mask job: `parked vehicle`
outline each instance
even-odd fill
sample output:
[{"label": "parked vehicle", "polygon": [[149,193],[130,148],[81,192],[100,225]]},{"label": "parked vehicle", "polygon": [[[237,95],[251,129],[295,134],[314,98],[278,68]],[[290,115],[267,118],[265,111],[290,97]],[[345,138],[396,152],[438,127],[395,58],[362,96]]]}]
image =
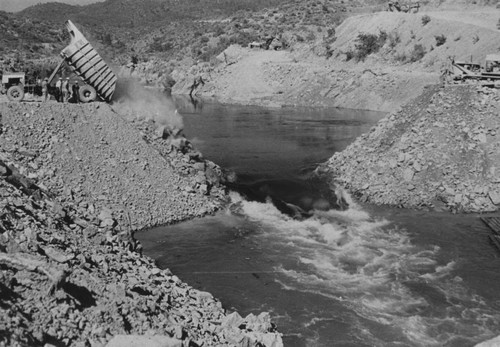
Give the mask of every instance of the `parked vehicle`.
[{"label": "parked vehicle", "polygon": [[486,56],[484,66],[474,62],[456,61],[451,57],[451,69],[450,74],[457,80],[476,80],[486,82],[490,82],[496,84],[500,83],[500,54],[490,54]]},{"label": "parked vehicle", "polygon": [[7,94],[8,99],[11,101],[19,101],[23,100],[26,92],[25,88],[30,88],[26,83],[26,77],[24,72],[4,72],[2,75],[2,79],[1,86],[0,90],[1,94]]},{"label": "parked vehicle", "polygon": [[[53,90],[52,82],[64,64],[68,66],[72,72],[78,76],[82,83],[79,89],[79,98],[80,102],[90,102],[96,100],[98,97],[104,101],[110,102],[113,96],[116,87],[117,77],[111,69],[83,35],[69,19],[65,24],[71,36],[71,41],[69,45],[63,49],[61,53],[62,59],[48,79],[49,93]],[[23,100],[26,94],[41,95],[41,87],[34,83],[27,83],[27,78],[25,72],[3,72],[0,92],[6,93],[9,100],[19,102]]]}]

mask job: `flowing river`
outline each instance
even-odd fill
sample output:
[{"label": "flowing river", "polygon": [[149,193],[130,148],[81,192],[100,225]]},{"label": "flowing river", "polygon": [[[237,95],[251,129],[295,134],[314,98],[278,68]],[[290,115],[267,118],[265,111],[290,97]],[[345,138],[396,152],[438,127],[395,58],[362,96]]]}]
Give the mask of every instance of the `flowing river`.
[{"label": "flowing river", "polygon": [[[237,310],[241,315],[269,311],[282,334],[286,346],[470,346],[500,334],[500,258],[488,240],[489,231],[476,215],[455,215],[363,205],[350,199],[348,209],[325,208],[329,201],[322,186],[310,179],[314,167],[345,147],[382,117],[381,113],[334,109],[272,109],[204,103],[196,106],[180,106],[179,111],[184,117],[185,133],[205,157],[237,173],[238,188],[231,193],[231,204],[217,215],[138,233],[136,237],[142,242],[145,254],[155,258],[160,267],[167,267],[192,286],[213,293],[229,310]],[[296,218],[276,204],[313,210],[306,217]]]}]

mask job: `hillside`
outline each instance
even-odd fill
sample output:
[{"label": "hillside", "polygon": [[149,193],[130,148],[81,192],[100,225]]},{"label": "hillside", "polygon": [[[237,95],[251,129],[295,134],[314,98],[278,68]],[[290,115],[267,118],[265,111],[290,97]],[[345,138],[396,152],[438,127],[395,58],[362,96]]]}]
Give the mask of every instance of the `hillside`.
[{"label": "hillside", "polygon": [[[21,1],[17,0],[3,0],[0,4],[0,11],[13,12],[17,12],[31,6],[46,2],[55,2],[52,0],[25,0]],[[103,0],[65,0],[65,2],[70,4],[77,5],[81,6],[100,1],[105,1]]]},{"label": "hillside", "polygon": [[[459,12],[447,12],[431,10],[416,14],[380,12],[349,17],[342,24],[328,32],[310,26],[309,42],[295,42],[291,48],[284,51],[266,51],[233,46],[220,55],[217,63],[199,65],[187,71],[178,68],[172,75],[177,82],[172,92],[181,94],[189,92],[193,79],[201,76],[206,83],[197,89],[196,95],[219,98],[226,102],[234,102],[246,104],[336,106],[340,107],[390,111],[419,95],[427,84],[438,83],[441,73],[449,65],[449,57],[466,60],[473,54],[474,60],[479,61],[492,52],[492,47],[500,47],[500,37],[497,29],[492,29],[488,23],[478,26],[457,21]],[[476,15],[483,13],[492,18],[491,9],[478,11]],[[454,13],[453,20],[444,19],[446,13]],[[468,19],[472,12],[462,13]],[[283,35],[293,36],[292,32],[284,32]],[[500,16],[499,10],[495,9],[496,13]]]},{"label": "hillside", "polygon": [[3,55],[18,52],[25,54],[28,59],[44,54],[53,54],[55,49],[62,46],[63,40],[69,36],[64,32],[62,27],[56,28],[50,23],[33,18],[20,17],[12,14],[0,11],[0,29],[2,32],[0,39],[0,51]]},{"label": "hillside", "polygon": [[[34,6],[14,15],[9,14],[4,26],[17,37],[17,41],[32,45],[39,44],[40,40],[31,38],[23,31],[18,30],[18,25],[14,22],[22,20],[43,22],[46,26],[62,30],[64,21],[68,19],[74,21],[91,42],[108,61],[113,61],[118,65],[126,65],[134,57],[141,62],[159,59],[166,65],[153,69],[165,76],[177,65],[191,65],[193,61],[199,60],[208,62],[230,45],[236,43],[246,46],[250,42],[258,40],[268,35],[282,32],[286,29],[300,28],[300,35],[307,35],[309,25],[322,26],[325,22],[334,27],[345,17],[346,7],[335,0],[302,2],[293,0],[253,1],[244,0],[232,1],[210,1],[184,2],[161,0],[150,0],[137,2],[122,0],[108,0],[104,2],[85,6],[73,6],[54,3],[42,4]],[[61,47],[55,47],[52,55],[45,51],[31,56],[21,47],[6,44],[5,53],[11,55],[19,55],[22,61],[34,58],[53,58]],[[290,44],[296,39],[292,38]]]}]

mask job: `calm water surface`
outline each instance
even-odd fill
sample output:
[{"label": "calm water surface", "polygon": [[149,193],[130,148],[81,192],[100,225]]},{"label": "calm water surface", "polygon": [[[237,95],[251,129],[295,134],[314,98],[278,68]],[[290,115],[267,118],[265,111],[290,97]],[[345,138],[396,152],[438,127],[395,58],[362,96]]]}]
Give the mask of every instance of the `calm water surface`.
[{"label": "calm water surface", "polygon": [[[500,334],[500,259],[487,238],[489,231],[475,215],[462,216],[368,206],[351,201],[348,210],[312,210],[310,218],[297,220],[281,212],[269,201],[250,201],[242,193],[231,192],[231,206],[216,215],[171,226],[153,229],[136,235],[143,244],[145,253],[155,258],[160,266],[167,267],[194,287],[212,292],[228,308],[246,314],[269,310],[283,335],[285,346],[468,346]],[[204,104],[202,108],[180,107],[179,112],[184,115],[185,133],[208,159],[236,172],[240,183],[263,190],[286,202],[291,196],[302,197],[303,202],[320,196],[314,185],[307,184],[310,172],[315,166],[346,146],[381,118],[381,114],[339,109],[272,109]]]}]

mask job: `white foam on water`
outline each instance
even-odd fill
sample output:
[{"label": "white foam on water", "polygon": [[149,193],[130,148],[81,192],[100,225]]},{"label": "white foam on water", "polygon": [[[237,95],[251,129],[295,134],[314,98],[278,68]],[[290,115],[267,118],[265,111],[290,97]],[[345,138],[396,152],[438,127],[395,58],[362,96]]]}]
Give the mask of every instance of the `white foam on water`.
[{"label": "white foam on water", "polygon": [[[274,267],[284,275],[279,281],[284,290],[293,290],[318,294],[341,302],[361,317],[399,330],[412,346],[441,346],[456,337],[469,338],[488,337],[493,334],[495,324],[500,324],[500,314],[493,311],[467,290],[453,273],[456,264],[453,260],[445,264],[438,264],[439,246],[430,246],[423,249],[412,244],[409,234],[391,225],[389,220],[372,218],[368,213],[351,201],[349,210],[343,211],[315,211],[313,216],[304,220],[297,220],[283,214],[270,203],[249,202],[235,195],[233,201],[237,202],[242,214],[255,223],[263,226],[258,237],[274,247],[283,248],[283,253],[288,255],[292,261]],[[444,307],[436,314],[429,314],[434,308],[434,299]],[[411,283],[415,283],[419,289],[412,289]]]}]

